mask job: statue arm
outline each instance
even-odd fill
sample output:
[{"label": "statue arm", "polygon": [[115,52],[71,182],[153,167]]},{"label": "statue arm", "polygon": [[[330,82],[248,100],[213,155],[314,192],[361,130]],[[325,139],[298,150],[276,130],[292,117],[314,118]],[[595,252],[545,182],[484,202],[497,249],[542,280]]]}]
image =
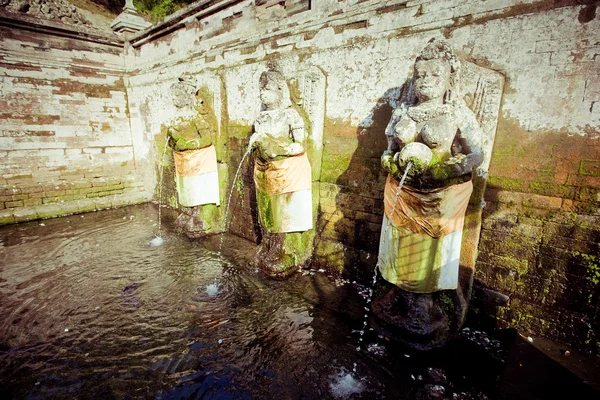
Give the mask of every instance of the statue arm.
[{"label": "statue arm", "polygon": [[290,135],[293,142],[287,146],[286,150],[289,155],[297,155],[302,153],[305,151],[304,146],[305,145],[306,133],[303,120],[298,113],[294,110],[290,110],[293,114],[289,125],[290,131]]},{"label": "statue arm", "polygon": [[381,162],[383,169],[398,179],[404,174],[404,168],[399,163],[399,152],[405,145],[416,140],[417,133],[416,126],[407,114],[405,106],[401,105],[399,108],[395,109],[385,131],[388,146],[381,157]]},{"label": "statue arm", "polygon": [[432,167],[429,173],[434,180],[443,180],[457,177],[471,173],[475,169],[483,163],[483,155],[481,143],[482,133],[481,129],[473,113],[464,105],[458,110],[457,127],[457,133],[455,139],[455,144],[458,145],[459,151],[450,160]]},{"label": "statue arm", "polygon": [[168,146],[173,149],[176,149],[176,140],[173,138],[171,130],[165,125],[161,123],[161,136],[165,136],[167,141],[168,141]]},{"label": "statue arm", "polygon": [[480,166],[483,162],[482,139],[483,134],[478,122],[475,117],[475,116],[467,106],[463,104],[462,117],[459,121],[459,129],[456,140],[462,149],[462,152],[466,157],[461,160],[457,165],[460,173],[460,175],[468,173]]},{"label": "statue arm", "polygon": [[253,130],[251,135],[249,141],[248,149],[253,149],[258,147],[260,141],[264,136],[265,135],[258,132],[257,132],[255,127],[253,127]]},{"label": "statue arm", "polygon": [[214,131],[215,131],[215,127],[210,124],[211,123],[201,116],[196,116],[192,122],[194,125],[197,137],[191,140],[195,148],[203,148],[211,145]]},{"label": "statue arm", "polygon": [[396,139],[396,126],[399,121],[401,117],[400,113],[400,109],[395,109],[393,112],[389,122],[385,130],[385,133],[387,141],[387,148],[384,152],[384,154],[392,154],[392,155],[400,150],[400,146]]}]

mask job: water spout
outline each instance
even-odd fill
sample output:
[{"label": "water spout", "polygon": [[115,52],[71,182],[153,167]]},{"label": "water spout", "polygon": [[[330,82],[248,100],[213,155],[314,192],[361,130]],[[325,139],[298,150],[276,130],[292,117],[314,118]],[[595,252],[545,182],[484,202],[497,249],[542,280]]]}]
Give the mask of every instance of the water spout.
[{"label": "water spout", "polygon": [[245,160],[252,151],[252,147],[249,146],[243,156],[237,169],[233,179],[228,197],[225,214],[225,226],[224,231],[221,235],[220,240],[218,254],[221,255],[223,243],[224,233],[229,230],[229,223],[228,219],[230,212],[230,205],[235,185],[241,170],[241,168]]},{"label": "water spout", "polygon": [[[360,332],[358,345],[356,349],[358,351],[360,351],[364,337],[365,331],[368,324],[368,318],[370,310],[370,305],[372,301],[374,290],[377,280],[377,274],[380,264],[379,256],[376,265],[374,269],[373,278],[371,284],[371,286],[367,292],[366,307],[365,306],[366,311],[363,320],[363,325]],[[393,215],[395,211],[396,205],[406,178],[413,164],[410,160],[407,165],[403,175],[400,181],[397,189],[395,194],[395,198],[392,209],[391,215]],[[385,229],[384,231],[381,236],[385,237]],[[356,372],[356,364],[353,370],[353,372]],[[387,225],[383,228],[387,229]]]},{"label": "water spout", "polygon": [[160,246],[163,242],[161,234],[161,223],[162,217],[161,219],[162,197],[163,182],[164,172],[164,162],[170,137],[168,134],[165,138],[165,144],[162,155],[160,172],[159,185],[158,211],[158,219],[157,223],[158,225],[158,229],[157,236],[151,241],[151,245],[156,246]]}]

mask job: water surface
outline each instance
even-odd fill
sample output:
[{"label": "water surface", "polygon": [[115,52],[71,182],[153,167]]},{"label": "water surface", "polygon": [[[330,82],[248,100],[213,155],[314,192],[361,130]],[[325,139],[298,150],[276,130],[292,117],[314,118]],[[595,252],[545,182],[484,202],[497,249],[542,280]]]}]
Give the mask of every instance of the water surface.
[{"label": "water surface", "polygon": [[[0,397],[36,399],[64,398],[333,399],[384,399],[413,398],[425,385],[435,383],[428,373],[434,360],[418,361],[388,348],[386,340],[371,333],[364,351],[356,351],[365,303],[355,287],[316,271],[295,274],[286,282],[268,280],[245,262],[255,245],[228,235],[225,240],[223,256],[218,255],[219,239],[215,237],[195,243],[169,230],[169,222],[164,224],[162,245],[151,245],[156,229],[156,208],[150,204],[0,228]],[[463,376],[464,383],[452,384],[452,391],[479,390]],[[439,361],[452,377],[448,361]],[[466,374],[462,368],[453,374]]]}]

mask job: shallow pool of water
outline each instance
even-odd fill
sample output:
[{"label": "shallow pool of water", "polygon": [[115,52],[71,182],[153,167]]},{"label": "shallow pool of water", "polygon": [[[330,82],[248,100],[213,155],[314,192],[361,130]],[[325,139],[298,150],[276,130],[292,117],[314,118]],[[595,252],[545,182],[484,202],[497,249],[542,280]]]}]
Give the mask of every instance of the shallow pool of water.
[{"label": "shallow pool of water", "polygon": [[365,305],[357,287],[312,270],[296,274],[284,282],[267,279],[248,265],[247,260],[255,245],[227,235],[222,256],[217,253],[219,238],[213,237],[196,243],[169,230],[169,221],[163,225],[163,244],[151,243],[156,226],[156,208],[150,204],[0,228],[0,398],[64,398],[335,399],[408,399],[442,384],[447,395],[484,392],[494,386],[498,372],[490,367],[485,373],[466,356],[449,350],[443,354],[422,356],[391,347],[387,341],[369,332],[362,351],[356,351]]}]

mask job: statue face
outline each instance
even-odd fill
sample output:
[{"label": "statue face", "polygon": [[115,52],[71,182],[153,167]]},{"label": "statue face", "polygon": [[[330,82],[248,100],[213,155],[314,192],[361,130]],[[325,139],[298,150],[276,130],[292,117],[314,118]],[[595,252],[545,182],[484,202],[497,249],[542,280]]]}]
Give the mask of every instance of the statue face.
[{"label": "statue face", "polygon": [[275,109],[279,107],[282,101],[282,92],[279,88],[276,82],[268,80],[266,84],[260,88],[260,100],[267,110]]},{"label": "statue face", "polygon": [[198,113],[203,114],[203,115],[208,113],[209,109],[208,103],[205,98],[200,95],[197,95],[195,101],[195,108]]},{"label": "statue face", "polygon": [[417,62],[415,66],[416,80],[416,94],[419,101],[425,101],[437,99],[442,99],[444,95],[449,88],[450,80],[450,65],[442,60],[438,59],[434,59],[430,60],[424,60]]}]

